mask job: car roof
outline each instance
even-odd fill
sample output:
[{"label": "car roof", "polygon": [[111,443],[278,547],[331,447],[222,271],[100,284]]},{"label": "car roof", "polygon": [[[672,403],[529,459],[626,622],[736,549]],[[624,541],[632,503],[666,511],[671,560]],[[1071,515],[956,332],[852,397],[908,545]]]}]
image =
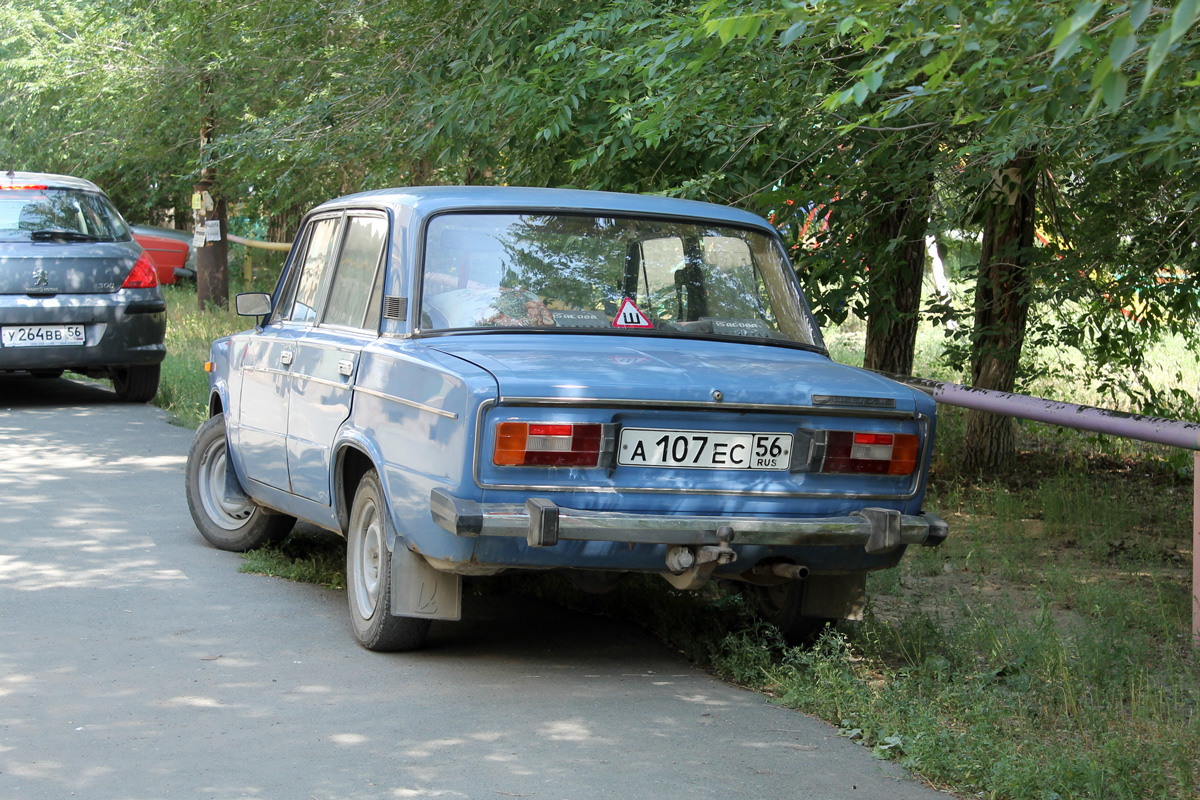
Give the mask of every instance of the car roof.
[{"label": "car roof", "polygon": [[314,211],[332,210],[337,208],[371,206],[397,209],[406,206],[422,216],[449,210],[474,210],[486,208],[572,212],[578,211],[647,214],[714,220],[771,230],[769,223],[751,212],[717,204],[659,196],[586,190],[503,186],[426,186],[422,187],[401,187],[358,193],[331,200],[318,206]]},{"label": "car roof", "polygon": [[59,174],[49,173],[17,171],[10,170],[0,173],[0,185],[46,185],[52,188],[72,189],[104,193],[97,185],[88,180]]}]

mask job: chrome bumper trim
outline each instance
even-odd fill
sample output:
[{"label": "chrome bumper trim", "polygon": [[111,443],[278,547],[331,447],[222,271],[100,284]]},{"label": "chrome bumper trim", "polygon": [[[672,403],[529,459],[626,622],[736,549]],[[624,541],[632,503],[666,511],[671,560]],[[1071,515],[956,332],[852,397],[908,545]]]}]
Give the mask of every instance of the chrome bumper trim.
[{"label": "chrome bumper trim", "polygon": [[861,546],[868,552],[885,552],[901,545],[937,546],[947,537],[948,525],[936,514],[906,515],[891,509],[865,508],[848,516],[815,518],[721,517],[677,515],[648,515],[563,508],[544,498],[532,498],[525,504],[483,504],[455,497],[440,489],[433,489],[430,500],[431,516],[440,527],[459,536],[495,536],[525,538],[531,546],[552,546],[559,540],[614,541],[628,543],[703,546],[720,544],[716,530],[727,526],[734,531],[733,544],[789,546]]}]

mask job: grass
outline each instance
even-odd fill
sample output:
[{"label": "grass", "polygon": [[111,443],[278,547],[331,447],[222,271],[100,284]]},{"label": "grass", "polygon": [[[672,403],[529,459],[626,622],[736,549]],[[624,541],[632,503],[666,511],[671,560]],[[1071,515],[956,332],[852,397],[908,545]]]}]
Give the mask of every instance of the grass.
[{"label": "grass", "polygon": [[[633,576],[608,596],[581,595],[558,575],[503,576],[482,582],[484,592],[526,592],[591,613],[607,614],[645,626],[693,660],[732,682],[761,692],[774,702],[820,716],[881,758],[898,760],[936,786],[979,797],[1042,800],[1073,798],[1192,798],[1200,796],[1200,662],[1190,641],[1191,453],[1030,423],[1018,424],[1019,472],[999,479],[965,475],[956,468],[964,445],[965,411],[941,408],[938,447],[927,506],[951,522],[951,536],[940,548],[911,550],[899,568],[871,575],[867,619],[829,631],[810,649],[789,648],[751,615],[739,596],[711,586],[698,593],[678,593],[654,576]],[[191,425],[202,417],[208,339],[246,326],[227,311],[200,314],[186,288],[169,291],[171,361],[158,402]],[[296,534],[279,548],[249,554],[242,569],[337,586],[344,585],[340,538]],[[1166,341],[1151,363],[1164,363],[1161,380],[1187,375],[1183,388],[1200,396],[1200,368],[1184,342]],[[1112,402],[1090,387],[1066,384],[1035,387],[1037,394],[1108,406]],[[955,381],[934,367],[940,335],[926,328],[919,339],[917,373]],[[850,326],[827,337],[840,360],[861,359],[861,331]]]}]

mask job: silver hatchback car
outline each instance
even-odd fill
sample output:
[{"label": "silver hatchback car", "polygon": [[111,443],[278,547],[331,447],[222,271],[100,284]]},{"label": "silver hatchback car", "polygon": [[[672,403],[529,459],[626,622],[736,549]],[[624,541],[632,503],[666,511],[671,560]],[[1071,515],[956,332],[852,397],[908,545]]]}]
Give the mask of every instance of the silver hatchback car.
[{"label": "silver hatchback car", "polygon": [[91,181],[54,174],[10,171],[0,174],[0,371],[28,371],[36,377],[58,377],[66,369],[94,377],[111,378],[119,399],[144,403],[156,395],[165,348],[166,308],[153,261],[132,238],[129,227],[106,195]]}]

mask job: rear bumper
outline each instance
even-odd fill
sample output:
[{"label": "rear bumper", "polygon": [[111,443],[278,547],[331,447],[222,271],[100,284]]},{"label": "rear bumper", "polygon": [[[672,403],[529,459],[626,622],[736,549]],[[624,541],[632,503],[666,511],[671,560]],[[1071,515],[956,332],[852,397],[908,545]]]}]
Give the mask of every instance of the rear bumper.
[{"label": "rear bumper", "polygon": [[166,305],[159,290],[120,290],[112,294],[66,295],[35,299],[26,295],[0,295],[0,326],[80,324],[85,328],[83,345],[22,347],[0,347],[0,370],[103,368],[108,367],[158,364],[165,358]]},{"label": "rear bumper", "polygon": [[434,521],[442,528],[461,537],[493,536],[525,538],[531,547],[553,546],[560,540],[581,540],[694,547],[734,545],[862,547],[867,553],[883,553],[903,545],[937,546],[948,536],[948,525],[936,514],[906,515],[891,509],[865,508],[848,516],[815,518],[807,517],[719,517],[676,515],[651,515],[589,511],[559,507],[547,499],[531,498],[524,504],[483,504],[455,497],[440,489],[432,490],[430,508]]}]

